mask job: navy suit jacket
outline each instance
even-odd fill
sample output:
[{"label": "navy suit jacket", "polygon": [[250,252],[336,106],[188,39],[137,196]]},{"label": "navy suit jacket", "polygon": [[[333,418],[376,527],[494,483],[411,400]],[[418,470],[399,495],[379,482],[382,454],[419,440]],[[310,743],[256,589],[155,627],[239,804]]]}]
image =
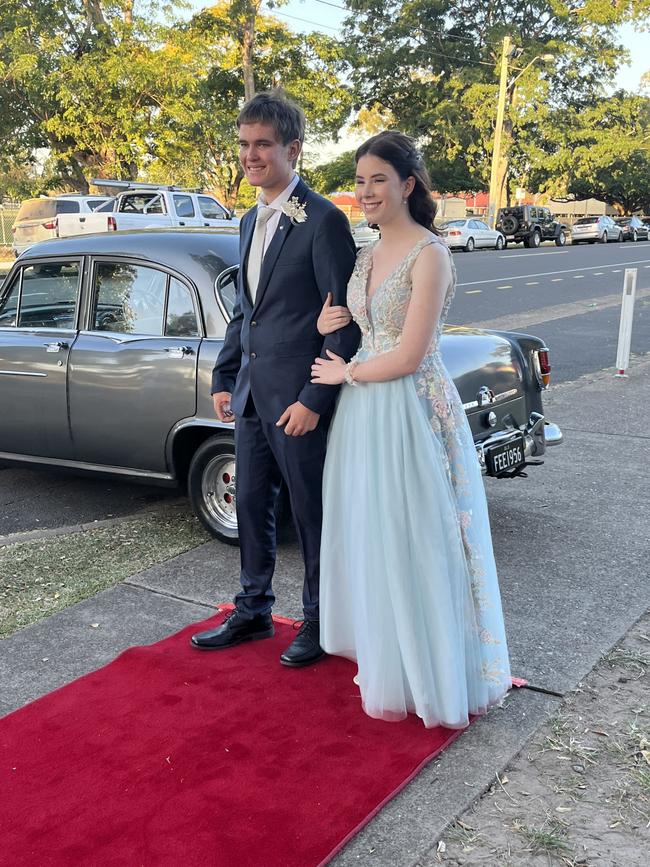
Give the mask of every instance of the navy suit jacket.
[{"label": "navy suit jacket", "polygon": [[339,387],[311,383],[311,366],[315,357],[324,355],[327,348],[348,361],[354,354],[360,341],[360,332],[355,322],[323,338],[317,331],[317,320],[328,292],[333,292],[333,305],[346,305],[347,285],[355,263],[356,253],[347,217],[329,201],[311,190],[301,179],[292,194],[303,204],[307,217],[306,222],[293,224],[288,216],[283,214],[263,261],[255,304],[251,303],[246,278],[247,263],[256,217],[256,206],[244,216],[240,225],[240,262],[236,305],[212,376],[212,393],[226,391],[232,394],[231,406],[235,415],[242,415],[250,394],[261,420],[275,423],[289,405],[298,401],[320,415],[332,412]]}]

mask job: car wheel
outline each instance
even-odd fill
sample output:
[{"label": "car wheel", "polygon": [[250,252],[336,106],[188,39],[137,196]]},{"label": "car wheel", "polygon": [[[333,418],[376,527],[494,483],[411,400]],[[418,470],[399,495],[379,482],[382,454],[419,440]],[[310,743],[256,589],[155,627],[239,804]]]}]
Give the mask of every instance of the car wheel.
[{"label": "car wheel", "polygon": [[233,436],[225,432],[209,438],[200,445],[191,461],[188,476],[188,492],[193,511],[209,532],[217,538],[228,544],[237,545],[239,541],[236,512],[235,471],[235,448]]},{"label": "car wheel", "polygon": [[495,248],[499,251],[503,249],[505,245],[504,239],[501,235],[497,237]]},{"label": "car wheel", "polygon": [[632,242],[635,243],[638,241],[638,236],[636,230],[634,230],[631,238]]},{"label": "car wheel", "polygon": [[467,252],[473,252],[475,248],[475,244],[474,240],[471,236],[467,241],[465,245],[464,250]]},{"label": "car wheel", "polygon": [[623,241],[624,240],[622,232],[619,232],[617,240],[619,243]]},{"label": "car wheel", "polygon": [[533,248],[538,248],[541,243],[541,236],[538,231],[534,231],[530,238],[530,246]]},{"label": "car wheel", "polygon": [[601,239],[601,243],[606,244],[608,240],[608,235],[607,231],[604,231]]},{"label": "car wheel", "polygon": [[563,247],[566,243],[566,234],[564,230],[560,230],[560,232],[556,238],[555,237],[555,242],[556,246]]},{"label": "car wheel", "polygon": [[517,218],[512,215],[507,215],[502,221],[500,227],[506,235],[514,235],[519,225]]}]

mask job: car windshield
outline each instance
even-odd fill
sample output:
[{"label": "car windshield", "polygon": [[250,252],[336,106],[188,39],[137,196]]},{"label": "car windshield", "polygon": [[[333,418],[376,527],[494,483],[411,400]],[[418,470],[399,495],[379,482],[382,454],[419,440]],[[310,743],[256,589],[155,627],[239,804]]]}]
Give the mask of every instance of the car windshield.
[{"label": "car windshield", "polygon": [[616,221],[619,225],[626,225],[630,224],[631,220],[631,218],[617,218]]},{"label": "car windshield", "polygon": [[445,228],[453,226],[463,226],[466,224],[466,220],[462,220],[458,219],[456,220],[452,220],[447,222],[443,224],[443,228]]},{"label": "car windshield", "polygon": [[582,218],[576,221],[575,225],[586,225],[593,224],[598,222],[598,217],[585,217],[587,218]]}]

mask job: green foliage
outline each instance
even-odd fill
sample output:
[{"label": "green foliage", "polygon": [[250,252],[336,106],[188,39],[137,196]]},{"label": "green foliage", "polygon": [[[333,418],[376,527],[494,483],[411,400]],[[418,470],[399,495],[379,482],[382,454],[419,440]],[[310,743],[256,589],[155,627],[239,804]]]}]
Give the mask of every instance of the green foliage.
[{"label": "green foliage", "polygon": [[319,165],[312,169],[310,175],[310,181],[313,188],[325,195],[340,191],[350,191],[354,189],[356,173],[355,168],[354,151],[346,151],[327,163]]},{"label": "green foliage", "polygon": [[[465,0],[462,4],[449,0],[347,0],[351,11],[346,34],[360,106],[367,108],[377,105],[394,118],[395,126],[419,138],[435,187],[443,193],[488,187],[493,139],[502,38],[509,34],[516,50],[509,61],[510,76],[503,146],[510,159],[501,169],[510,187],[525,185],[532,177],[548,180],[542,168],[561,144],[562,131],[557,118],[569,109],[574,117],[595,104],[605,95],[605,86],[626,54],[617,42],[616,27],[630,20],[641,26],[650,22],[650,8],[645,4],[604,0],[586,0],[578,6],[573,0],[512,0],[499,4]],[[555,59],[544,65],[535,59],[550,52]]]}]

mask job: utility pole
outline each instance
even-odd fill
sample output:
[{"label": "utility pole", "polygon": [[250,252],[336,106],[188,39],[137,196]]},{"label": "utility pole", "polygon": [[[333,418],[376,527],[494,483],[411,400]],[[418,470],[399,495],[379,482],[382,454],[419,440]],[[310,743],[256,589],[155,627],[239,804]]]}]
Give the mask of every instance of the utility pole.
[{"label": "utility pole", "polygon": [[488,208],[488,224],[490,228],[495,228],[496,212],[499,205],[497,187],[499,166],[501,159],[501,144],[507,89],[508,63],[511,47],[511,40],[509,36],[504,36],[502,45],[501,67],[496,121],[492,156]]}]

